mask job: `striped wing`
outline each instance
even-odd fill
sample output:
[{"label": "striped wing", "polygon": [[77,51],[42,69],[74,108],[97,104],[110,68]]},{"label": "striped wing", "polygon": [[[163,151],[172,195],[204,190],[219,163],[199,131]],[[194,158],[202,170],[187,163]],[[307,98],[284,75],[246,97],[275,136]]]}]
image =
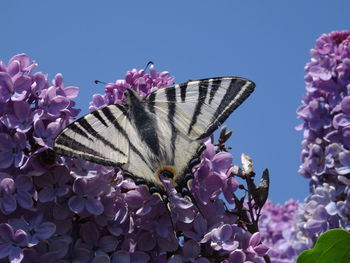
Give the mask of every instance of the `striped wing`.
[{"label": "striped wing", "polygon": [[195,81],[191,81],[181,84],[158,90],[147,97],[147,103],[150,110],[152,111],[160,118],[166,119],[173,123],[176,130],[193,140],[198,140],[206,137],[212,134],[220,124],[224,122],[231,113],[251,94],[255,87],[255,84],[247,79],[235,77],[221,77],[217,78],[205,79]]},{"label": "striped wing", "polygon": [[103,165],[116,167],[127,162],[129,153],[129,143],[126,131],[129,125],[127,118],[123,113],[125,110],[123,106],[119,105],[111,105],[101,109],[90,113],[70,124],[58,135],[55,141],[54,150],[58,153],[70,157],[76,157],[85,159]]}]

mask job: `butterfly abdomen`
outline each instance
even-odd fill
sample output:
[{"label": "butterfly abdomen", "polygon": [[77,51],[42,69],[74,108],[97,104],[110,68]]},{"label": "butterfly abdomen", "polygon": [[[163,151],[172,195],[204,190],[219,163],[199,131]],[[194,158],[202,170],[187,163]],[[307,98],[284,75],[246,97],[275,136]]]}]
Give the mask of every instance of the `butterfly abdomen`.
[{"label": "butterfly abdomen", "polygon": [[131,119],[134,126],[137,131],[140,138],[142,142],[146,144],[154,156],[159,156],[160,152],[160,147],[158,135],[156,128],[157,127],[156,120],[145,106],[145,104],[141,102],[142,98],[134,91],[129,89],[127,91],[128,97],[127,101],[128,105],[128,111],[129,119]]}]

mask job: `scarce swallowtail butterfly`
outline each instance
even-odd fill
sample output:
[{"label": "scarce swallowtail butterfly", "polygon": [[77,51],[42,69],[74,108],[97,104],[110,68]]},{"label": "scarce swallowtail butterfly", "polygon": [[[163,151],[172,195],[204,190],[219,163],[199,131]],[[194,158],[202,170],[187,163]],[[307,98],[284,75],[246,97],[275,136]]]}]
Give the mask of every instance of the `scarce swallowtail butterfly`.
[{"label": "scarce swallowtail butterfly", "polygon": [[157,90],[145,97],[141,97],[132,89],[126,89],[126,103],[122,105],[117,104],[107,106],[84,116],[67,126],[56,138],[54,148],[57,153],[70,157],[78,157],[99,164],[121,168],[125,173],[136,180],[140,180],[161,190],[165,190],[160,178],[161,174],[169,178],[175,186],[179,185],[183,179],[183,175],[192,159],[197,157],[205,147],[202,139],[210,136],[247,97],[253,92],[255,84],[247,79],[236,77],[219,77],[214,78],[191,81]]}]

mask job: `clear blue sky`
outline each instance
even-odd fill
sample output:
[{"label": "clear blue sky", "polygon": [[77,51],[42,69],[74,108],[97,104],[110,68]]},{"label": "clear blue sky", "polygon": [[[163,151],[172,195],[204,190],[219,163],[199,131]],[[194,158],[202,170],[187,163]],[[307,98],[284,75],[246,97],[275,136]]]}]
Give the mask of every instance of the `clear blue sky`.
[{"label": "clear blue sky", "polygon": [[80,94],[77,100],[77,105],[84,113],[88,113],[88,103],[94,93],[102,93],[103,89],[92,82],[96,79],[112,82],[123,77],[125,72],[132,68],[143,68],[149,60],[154,61],[159,71],[168,70],[176,77],[176,82],[209,77],[230,75],[246,77],[256,82],[257,86],[255,93],[225,122],[235,132],[228,144],[233,147],[234,162],[239,164],[242,151],[254,159],[257,174],[267,167],[271,171],[271,187],[270,198],[276,202],[283,202],[291,198],[303,200],[308,192],[308,181],[300,177],[297,172],[300,160],[302,134],[293,129],[299,123],[295,112],[305,91],[303,79],[305,63],[309,60],[309,49],[314,46],[314,42],[319,35],[334,30],[350,29],[350,1],[327,1],[323,0],[295,1],[228,0],[220,1],[199,0],[181,1],[88,1],[49,1],[45,0],[27,1],[12,0],[2,2],[0,12],[2,22],[0,48],[0,59],[6,61],[14,54],[25,52],[32,58],[39,62],[39,70],[48,73],[50,78],[60,71],[64,76],[66,85],[74,85],[80,87]]}]

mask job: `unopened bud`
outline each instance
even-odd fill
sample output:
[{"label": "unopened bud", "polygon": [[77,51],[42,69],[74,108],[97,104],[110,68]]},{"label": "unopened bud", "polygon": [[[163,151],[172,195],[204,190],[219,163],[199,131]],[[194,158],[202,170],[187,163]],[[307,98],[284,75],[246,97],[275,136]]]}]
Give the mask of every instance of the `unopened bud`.
[{"label": "unopened bud", "polygon": [[244,154],[242,154],[241,157],[242,167],[244,174],[251,174],[249,173],[253,172],[253,165],[252,160],[248,155]]}]

